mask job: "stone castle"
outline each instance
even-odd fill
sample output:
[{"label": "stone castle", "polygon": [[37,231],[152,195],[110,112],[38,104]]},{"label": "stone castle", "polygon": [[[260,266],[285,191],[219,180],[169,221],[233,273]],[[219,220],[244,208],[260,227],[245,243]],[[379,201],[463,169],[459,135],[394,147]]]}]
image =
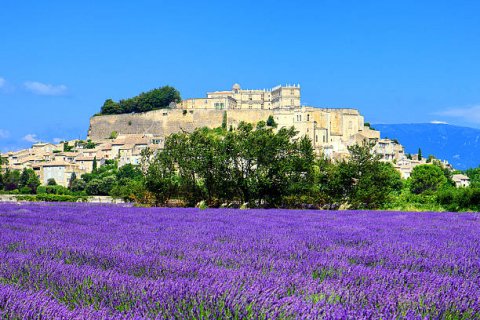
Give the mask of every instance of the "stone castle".
[{"label": "stone castle", "polygon": [[95,116],[91,118],[88,135],[91,140],[98,141],[108,139],[113,131],[120,135],[153,134],[161,144],[167,136],[175,132],[184,131],[190,132],[199,127],[220,127],[225,115],[228,127],[236,127],[241,121],[253,123],[267,120],[269,116],[273,117],[279,128],[294,126],[301,136],[309,136],[317,152],[331,158],[341,158],[348,154],[347,146],[365,141],[380,140],[380,133],[364,125],[364,118],[357,109],[344,108],[340,109],[328,108],[319,108],[301,105],[301,93],[299,85],[277,86],[271,89],[255,90],[242,90],[239,84],[235,84],[230,91],[220,91],[208,92],[206,98],[194,98],[184,100],[170,109],[157,110],[144,113],[115,115]]}]

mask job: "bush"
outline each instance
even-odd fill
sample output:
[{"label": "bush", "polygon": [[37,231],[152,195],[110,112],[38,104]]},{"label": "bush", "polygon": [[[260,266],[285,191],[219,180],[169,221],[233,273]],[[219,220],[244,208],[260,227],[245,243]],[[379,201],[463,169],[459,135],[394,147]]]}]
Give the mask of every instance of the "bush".
[{"label": "bush", "polygon": [[31,188],[26,186],[24,187],[23,187],[18,191],[22,194],[31,194],[33,193]]},{"label": "bush", "polygon": [[202,210],[208,209],[208,206],[205,200],[200,201],[197,205],[197,207],[201,210]]}]

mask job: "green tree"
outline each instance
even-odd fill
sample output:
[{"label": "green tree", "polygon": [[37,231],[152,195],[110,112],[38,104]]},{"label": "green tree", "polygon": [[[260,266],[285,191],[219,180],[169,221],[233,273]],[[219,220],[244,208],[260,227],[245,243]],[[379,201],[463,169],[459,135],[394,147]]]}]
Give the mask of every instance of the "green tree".
[{"label": "green tree", "polygon": [[136,96],[131,98],[121,100],[117,103],[111,99],[106,100],[101,108],[100,114],[115,114],[137,112],[145,112],[157,109],[169,108],[171,103],[177,103],[181,101],[180,93],[175,88],[168,86],[164,86],[159,88],[151,90],[147,92],[143,92]]},{"label": "green tree", "polygon": [[92,173],[95,173],[97,170],[97,165],[98,167],[96,155],[93,160],[92,167]]},{"label": "green tree", "polygon": [[20,175],[21,175],[19,170],[13,170],[13,171],[8,168],[6,168],[3,176],[4,190],[7,191],[11,191],[17,189],[18,189],[20,181]]},{"label": "green tree", "polygon": [[64,142],[63,145],[63,151],[65,152],[69,152],[73,151],[74,147],[75,146],[69,146],[68,142]]},{"label": "green tree", "polygon": [[324,189],[330,200],[338,204],[343,203],[349,204],[351,208],[358,209],[375,209],[380,207],[388,201],[389,197],[393,191],[401,189],[402,185],[400,174],[395,170],[391,164],[378,161],[380,157],[372,152],[373,144],[364,143],[363,145],[356,145],[349,147],[350,157],[347,161],[342,161],[336,165],[330,166],[330,172],[328,172],[327,181],[323,180],[326,185]]},{"label": "green tree", "polygon": [[178,178],[175,172],[175,168],[171,151],[171,147],[169,147],[169,139],[167,139],[165,149],[158,153],[148,167],[145,178],[145,186],[147,190],[153,194],[156,206],[165,204],[178,190]]},{"label": "green tree", "polygon": [[418,150],[418,155],[417,156],[419,161],[423,160],[422,159],[422,151],[420,147]]},{"label": "green tree", "polygon": [[467,169],[464,173],[469,177],[470,181],[470,187],[475,188],[480,188],[480,165],[479,167]]},{"label": "green tree", "polygon": [[143,176],[141,171],[138,167],[133,165],[134,164],[125,164],[125,165],[119,168],[117,174],[116,172],[116,177],[118,181],[125,179],[132,180],[141,180]]},{"label": "green tree", "polygon": [[122,113],[122,111],[118,103],[117,103],[111,99],[106,99],[101,109],[101,114],[117,114]]},{"label": "green tree", "polygon": [[99,181],[101,181],[98,188],[98,194],[101,195],[109,195],[110,192],[115,185],[116,184],[116,180],[115,176],[111,175],[109,176],[104,177]]},{"label": "green tree", "polygon": [[23,193],[34,193],[34,195],[37,191],[38,186],[41,184],[39,178],[32,169],[28,168],[24,168],[20,176],[19,181],[18,187],[19,189],[23,189]]},{"label": "green tree", "polygon": [[72,192],[80,192],[85,190],[87,183],[82,179],[75,179],[71,184],[70,188]]},{"label": "green tree", "polygon": [[88,195],[101,195],[101,186],[102,180],[94,178],[86,184],[85,190]]},{"label": "green tree", "polygon": [[222,123],[222,129],[226,130],[227,128],[227,111],[225,111],[223,112]]},{"label": "green tree", "polygon": [[414,167],[410,176],[410,191],[415,194],[420,194],[428,192],[431,193],[436,191],[440,188],[446,184],[447,180],[442,169],[435,165],[426,164]]},{"label": "green tree", "polygon": [[74,171],[71,175],[68,185],[68,188],[71,189],[72,189],[72,185],[74,184],[77,179],[76,173]]},{"label": "green tree", "polygon": [[86,143],[85,143],[83,147],[86,149],[94,149],[96,147],[96,143],[95,143],[89,139],[88,139]]},{"label": "green tree", "polygon": [[275,128],[277,127],[277,123],[275,121],[273,116],[271,115],[270,115],[267,120],[266,123],[267,126]]},{"label": "green tree", "polygon": [[49,178],[47,181],[47,185],[50,186],[56,186],[57,184],[54,178]]}]

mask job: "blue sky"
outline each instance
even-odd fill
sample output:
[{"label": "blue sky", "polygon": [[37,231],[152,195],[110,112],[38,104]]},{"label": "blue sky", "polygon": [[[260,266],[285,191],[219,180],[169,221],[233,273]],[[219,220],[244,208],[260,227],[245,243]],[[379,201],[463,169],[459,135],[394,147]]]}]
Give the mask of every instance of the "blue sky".
[{"label": "blue sky", "polygon": [[183,98],[204,96],[206,91],[228,89],[237,81],[244,88],[269,88],[278,84],[301,83],[303,103],[320,107],[357,107],[368,121],[374,123],[402,123],[444,121],[454,124],[480,128],[480,1],[161,1],[19,1],[7,0],[0,3],[0,151],[29,146],[34,140],[48,141],[86,137],[90,115],[98,112],[104,100],[126,98],[150,89],[169,84],[180,90]]}]

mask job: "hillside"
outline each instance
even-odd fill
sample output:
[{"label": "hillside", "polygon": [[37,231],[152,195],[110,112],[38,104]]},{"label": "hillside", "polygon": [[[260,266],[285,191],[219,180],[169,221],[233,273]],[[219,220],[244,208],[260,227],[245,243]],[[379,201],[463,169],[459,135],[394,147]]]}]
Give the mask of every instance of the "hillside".
[{"label": "hillside", "polygon": [[418,123],[420,124],[376,124],[372,125],[375,129],[380,130],[382,138],[388,137],[397,139],[405,148],[405,153],[417,153],[419,146],[422,150],[422,154],[425,156],[432,154],[441,159],[446,159],[457,169],[463,170],[469,168],[480,166],[480,129],[443,124]]}]

